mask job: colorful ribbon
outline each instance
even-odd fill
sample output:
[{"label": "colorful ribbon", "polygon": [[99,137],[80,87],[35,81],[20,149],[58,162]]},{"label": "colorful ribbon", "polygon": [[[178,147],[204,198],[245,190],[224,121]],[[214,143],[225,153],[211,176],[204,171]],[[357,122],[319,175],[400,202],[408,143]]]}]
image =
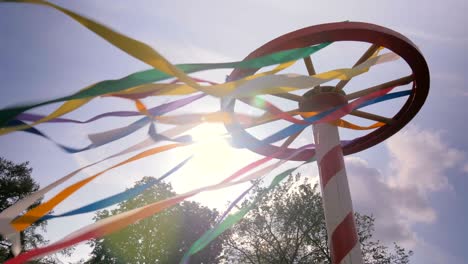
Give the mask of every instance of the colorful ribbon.
[{"label": "colorful ribbon", "polygon": [[[293,124],[269,136],[262,140],[257,140],[251,137],[245,136],[247,132],[239,129],[231,132],[232,136],[231,146],[238,148],[252,148],[259,147],[276,142],[293,135],[301,131],[310,124],[315,123],[319,121],[326,122],[320,120],[330,115],[332,117],[327,118],[328,122],[347,122],[343,120],[334,120],[334,118],[340,118],[350,112],[350,111],[381,102],[407,96],[411,94],[412,90],[408,90],[387,94],[393,87],[381,90],[371,93],[364,98],[364,96],[352,102],[352,106],[348,106],[349,104],[335,107],[317,114],[311,117],[304,119],[307,123],[306,125],[298,124]],[[366,128],[371,128],[374,126],[381,126],[377,123]]]},{"label": "colorful ribbon", "polygon": [[258,196],[250,205],[245,207],[241,209],[237,212],[229,216],[210,230],[206,232],[196,241],[192,245],[189,249],[184,255],[180,263],[187,263],[190,256],[195,254],[200,251],[207,246],[210,242],[230,228],[241,220],[249,211],[253,209],[258,201],[263,195],[272,190],[284,179],[301,166],[307,163],[314,161],[313,158],[297,167],[289,169],[275,176],[266,191],[262,196]]},{"label": "colorful ribbon", "polygon": [[[388,88],[373,92],[358,99],[349,104],[346,104],[341,106],[333,107],[333,108],[322,112],[316,115],[305,119],[309,124],[313,123],[317,123],[330,122],[339,119],[344,116],[348,114],[353,110],[363,103],[367,101],[386,94],[395,87]],[[293,124],[278,132],[274,134],[269,136],[261,141],[264,144],[270,144],[278,141],[303,130],[308,125],[297,124]]]},{"label": "colorful ribbon", "polygon": [[[258,196],[250,205],[241,209],[234,214],[224,218],[235,205],[238,202],[255,186],[253,185],[239,196],[234,201],[220,218],[220,221],[210,230],[209,230],[196,241],[192,245],[184,255],[180,263],[182,264],[188,263],[190,256],[195,254],[207,246],[213,240],[242,219],[255,205],[261,197],[276,187],[285,177],[289,175],[297,169],[305,164],[315,161],[315,157],[312,158],[296,167],[285,171],[275,176],[269,187],[265,191],[262,196]],[[271,166],[270,171],[280,166],[304,150],[313,146],[311,145],[307,145],[296,150],[284,160],[282,160]]]},{"label": "colorful ribbon", "polygon": [[[253,121],[251,117],[220,112],[179,116],[161,116],[165,111],[153,113],[137,99],[152,95],[182,95],[202,91],[204,95],[198,95],[197,99],[207,94],[218,97],[223,97],[223,108],[237,98],[262,94],[275,94],[313,87],[335,79],[346,80],[369,70],[372,66],[397,59],[398,55],[391,53],[375,56],[350,69],[340,69],[310,76],[284,75],[271,75],[293,64],[295,60],[306,57],[330,44],[324,43],[316,46],[278,52],[250,60],[230,63],[173,65],[148,45],[116,32],[105,26],[71,11],[46,1],[36,0],[3,1],[4,2],[19,2],[36,4],[51,7],[67,15],[128,54],[153,67],[155,69],[135,73],[119,80],[104,81],[87,87],[72,95],[40,103],[9,108],[0,110],[0,135],[19,130],[23,130],[53,140],[32,126],[45,122],[61,122],[84,123],[74,120],[60,117],[82,106],[97,96],[111,95],[134,99],[139,111],[138,116],[144,113],[145,117],[125,127],[89,136],[93,143],[84,149],[100,146],[130,134],[154,120],[163,123],[184,125],[210,121],[227,123],[236,121],[245,124]],[[152,141],[169,140],[182,142],[153,148],[142,152],[96,174],[69,186],[49,200],[30,210],[10,223],[10,221],[52,188],[72,177],[82,170],[103,161],[99,161],[79,169],[60,179],[0,213],[0,232],[9,237],[26,228],[39,219],[47,219],[96,210],[134,196],[149,186],[129,190],[57,216],[45,215],[51,210],[69,196],[97,177],[112,169],[148,156],[189,144],[187,137],[174,139],[157,134],[153,122],[148,132]],[[139,220],[148,217],[180,202],[200,192],[219,189],[251,180],[258,179],[287,161],[283,160],[252,173],[238,181],[234,181],[238,176],[273,158],[266,157],[242,169],[218,184],[207,186],[155,203],[104,219],[84,228],[49,246],[27,252],[6,263],[15,263],[52,252],[87,239],[95,238],[111,233]],[[339,119],[353,110],[374,103],[396,98],[386,94],[393,88],[387,88],[362,97],[349,104],[327,110],[311,117],[301,120],[287,114],[264,100],[262,107],[271,113],[275,118],[290,121],[292,125],[264,139],[256,144],[270,144],[291,135],[295,134],[309,124],[319,122],[334,122],[339,125],[357,129],[366,129],[380,127],[383,123],[378,123],[368,127],[361,127]],[[200,85],[186,73],[209,69],[228,68],[259,68],[274,64],[281,64],[272,71],[249,76],[243,79],[222,84]],[[185,259],[202,249],[213,239],[242,218],[253,206],[253,204],[228,217],[214,229],[206,233],[187,252]],[[46,116],[22,113],[30,109],[55,102],[64,102],[58,109]],[[108,116],[132,116],[135,112],[120,111],[101,114],[84,122],[89,122]],[[275,185],[300,166],[278,174],[270,185],[269,190]],[[186,84],[152,84],[152,82],[163,80],[173,77]],[[136,145],[106,159],[141,148],[144,144]],[[72,153],[84,150],[71,148],[53,142],[66,151]],[[33,123],[28,125],[19,120],[12,120],[17,116]],[[176,166],[167,176],[180,167]],[[178,165],[184,165],[187,160]],[[304,147],[296,151],[303,151]]]},{"label": "colorful ribbon", "polygon": [[[101,172],[71,186],[66,189],[59,194],[63,199],[55,198],[51,199],[47,204],[42,204],[24,215],[13,222],[15,229],[19,231],[25,228],[41,217],[64,199],[96,177],[109,170],[127,163],[134,160],[131,158],[127,160]],[[364,97],[356,100],[349,105],[336,109],[335,108],[321,113],[315,116],[305,119],[309,122],[315,122],[323,118],[332,119],[326,115],[334,112],[334,118],[337,116],[346,114],[346,111],[350,111],[357,105],[362,104],[367,100],[374,99],[375,103],[379,101],[374,98],[379,95],[384,94],[391,90],[393,88],[389,88],[375,92]],[[295,127],[300,125],[294,125],[286,130],[280,131],[281,132],[280,136],[286,137],[297,132]],[[278,138],[278,132],[272,136],[266,139],[270,140]],[[400,95],[405,95],[408,91],[405,93],[400,92]],[[269,142],[265,140],[262,142]],[[388,98],[394,98],[394,96]]]},{"label": "colorful ribbon", "polygon": [[[141,116],[142,114],[141,112],[133,111],[115,111],[111,112],[107,112],[93,117],[84,121],[77,120],[65,118],[55,118],[47,121],[47,123],[70,123],[85,124],[93,122],[106,117],[124,117]],[[202,93],[195,95],[164,104],[148,109],[148,112],[152,115],[162,115],[169,112],[176,110],[188,104],[200,99],[206,95]],[[24,121],[29,121],[36,122],[46,117],[47,116],[31,113],[22,113],[16,117],[17,120]]]},{"label": "colorful ribbon", "polygon": [[[298,89],[303,89],[319,85],[334,79],[347,79],[367,71],[371,66],[382,63],[391,61],[399,58],[395,53],[388,53],[370,59],[363,63],[351,69],[345,69],[335,70],[312,76],[299,76],[285,75],[261,76],[249,81],[246,79],[229,83],[209,86],[209,88],[205,87],[198,89],[208,94],[220,97],[227,96],[223,102],[225,104],[229,103],[235,97],[248,96],[263,93],[267,93],[271,94],[297,90]],[[68,101],[57,110],[48,116],[31,124],[32,126],[58,117],[73,110],[70,108],[74,105],[83,105],[84,99],[82,100],[76,100]],[[0,134],[5,134],[16,130],[29,128],[27,126],[19,126],[15,127],[0,128]],[[181,87],[174,89],[177,95],[189,89],[194,89],[190,86],[181,85]],[[1,120],[2,110],[0,113],[0,124]],[[163,95],[168,94],[166,91]]]},{"label": "colorful ribbon", "polygon": [[[169,62],[157,52],[145,44],[127,37],[114,31],[107,27],[75,13],[71,11],[45,1],[35,0],[12,1],[17,2],[31,3],[51,7],[67,15],[108,41],[115,46],[121,49],[127,53],[140,60],[169,75],[176,77],[190,86],[206,93],[211,94],[210,91],[200,86],[183,72]],[[69,101],[60,108],[49,116],[32,124],[33,125],[52,119],[70,111],[71,107]],[[8,133],[18,129],[23,129],[28,127],[18,127],[14,128],[5,128],[0,131],[0,133]],[[340,79],[340,76],[354,76],[346,71],[335,77]],[[88,99],[81,101],[77,99],[78,101],[71,100],[77,105],[86,103]],[[13,109],[5,109],[6,113],[12,114]],[[90,91],[94,87],[90,86],[82,91]],[[25,111],[25,107],[20,107],[20,109],[16,109],[21,112]],[[1,118],[0,119],[0,124],[4,123]],[[64,107],[66,105],[69,107]]]},{"label": "colorful ribbon", "polygon": [[[15,220],[15,223],[22,223],[25,219],[29,220],[26,225],[23,225],[22,229],[20,228],[21,231],[36,220],[43,216],[46,212],[43,212],[39,214],[39,218],[37,215],[35,217],[29,218],[32,216],[27,215],[27,214]],[[69,188],[71,188],[72,192],[65,196],[69,195],[81,187],[88,182],[101,174],[105,172],[105,171],[103,172],[102,172],[97,175],[92,176],[74,185],[75,187],[74,189],[71,185]],[[358,105],[359,103],[363,105],[369,105],[369,102],[362,102],[363,100],[375,97],[373,94],[369,94],[367,98],[362,98],[362,100],[358,100],[360,99],[353,101],[354,105]],[[54,203],[49,203],[49,206],[43,205],[42,204],[42,208],[46,208],[46,210],[50,210],[51,208],[49,208],[52,204],[52,207],[59,203],[62,200],[56,200],[56,202]],[[407,95],[409,91],[405,91],[403,92],[399,92],[398,96]],[[122,165],[127,162],[128,162],[128,160],[126,161],[108,169],[106,171],[115,167],[118,166]],[[317,118],[317,116],[327,116],[322,113],[309,119],[308,121],[313,118]],[[384,99],[374,98],[374,102],[379,102],[383,100]],[[383,93],[387,92],[392,88],[388,88],[388,89],[379,92]],[[349,111],[353,107],[342,107],[345,108]],[[393,96],[389,96],[389,98],[395,98],[395,95],[391,95]],[[333,109],[331,109],[337,112],[341,112]],[[16,228],[18,231],[18,224],[17,224]],[[342,109],[341,114],[343,114],[344,113]],[[67,188],[67,189],[63,191],[70,190],[70,189]],[[329,112],[333,112],[331,111],[329,110]],[[74,173],[72,173],[73,177]],[[86,182],[83,184],[81,183]],[[94,164],[89,165],[90,166]],[[40,209],[35,209],[38,210]]]},{"label": "colorful ribbon", "polygon": [[125,160],[98,173],[81,180],[76,183],[69,186],[57,194],[46,202],[42,203],[28,211],[23,215],[17,218],[10,223],[16,231],[22,231],[28,227],[41,218],[53,209],[53,208],[82,187],[106,172],[126,164],[149,156],[182,146],[187,145],[180,143],[175,143],[157,147],[144,151]]},{"label": "colorful ribbon", "polygon": [[99,210],[126,200],[131,199],[142,193],[153,186],[169,176],[178,170],[186,164],[192,157],[191,156],[180,163],[167,172],[162,176],[156,179],[154,179],[146,183],[132,188],[120,193],[111,196],[89,204],[76,209],[65,212],[61,214],[55,215],[46,215],[37,221],[45,221],[50,219],[76,215],[87,213]]},{"label": "colorful ribbon", "polygon": [[[262,169],[248,175],[237,181],[223,181],[217,184],[206,186],[157,202],[100,220],[79,230],[60,240],[50,245],[40,248],[34,249],[19,255],[16,257],[7,261],[6,263],[22,263],[30,259],[40,257],[55,252],[59,250],[89,239],[98,238],[117,231],[131,224],[160,212],[165,209],[175,205],[188,198],[201,192],[215,190],[235,185],[260,178],[266,173],[269,172],[268,169]],[[290,169],[282,173],[286,176],[293,171]]]},{"label": "colorful ribbon", "polygon": [[229,93],[223,95],[223,105],[229,105],[234,98],[236,98],[259,95],[260,94],[272,94],[281,93],[303,89],[308,89],[325,83],[329,81],[337,79],[342,80],[348,80],[358,75],[368,71],[372,66],[396,60],[400,58],[397,54],[391,52],[370,58],[364,62],[352,68],[334,70],[310,76],[289,74],[290,75],[278,75],[266,76],[257,78],[238,86]]},{"label": "colorful ribbon", "polygon": [[[43,188],[25,197],[4,210],[0,214],[0,233],[6,237],[10,237],[18,232],[10,226],[10,222],[38,200],[51,190],[73,177],[85,169],[110,159],[133,152],[143,149],[157,143],[150,137],[118,153],[78,169]],[[166,137],[174,137],[183,133],[193,128],[195,125],[184,125],[186,126],[181,126],[170,129],[162,133]]]},{"label": "colorful ribbon", "polygon": [[[20,0],[16,1],[0,1],[3,2],[19,2],[35,4],[51,7],[67,15],[125,52],[154,67],[155,69],[138,72],[118,80],[110,80],[97,83],[86,88],[75,94],[39,103],[9,108],[0,111],[0,126],[19,114],[32,108],[52,103],[88,98],[88,100],[98,96],[121,91],[137,86],[166,79],[174,76],[193,87],[199,88],[198,84],[185,74],[209,69],[230,68],[258,68],[300,59],[306,57],[330,44],[326,43],[317,46],[278,52],[267,56],[246,61],[227,63],[205,64],[193,64],[173,65],[155,51],[145,44],[118,33],[107,27],[83,16],[77,14],[71,11],[45,1],[35,0]],[[54,117],[58,117],[56,113]]]}]

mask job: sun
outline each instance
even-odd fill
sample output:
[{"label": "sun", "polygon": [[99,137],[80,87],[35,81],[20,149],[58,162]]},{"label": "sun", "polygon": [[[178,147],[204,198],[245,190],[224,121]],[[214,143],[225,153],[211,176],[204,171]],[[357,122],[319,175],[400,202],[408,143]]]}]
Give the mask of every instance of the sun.
[{"label": "sun", "polygon": [[[250,163],[254,160],[258,158],[258,155],[245,149],[240,149],[232,147],[229,143],[229,137],[223,124],[204,123],[191,130],[190,134],[195,143],[186,149],[193,157],[189,163],[184,167],[184,176],[176,179],[173,182],[177,192],[185,192],[198,188],[218,183],[229,176],[240,168]],[[190,199],[201,203],[206,206],[220,210],[224,210],[228,201],[232,201],[248,187],[249,183],[244,183],[227,188],[214,191],[205,192],[195,196]]]},{"label": "sun", "polygon": [[224,175],[236,160],[235,149],[232,148],[228,142],[228,138],[224,126],[221,124],[213,124],[205,123],[192,130],[190,134],[195,142],[191,148],[194,156],[192,162],[196,168],[196,171],[210,174],[215,173]]},{"label": "sun", "polygon": [[193,156],[189,163],[185,166],[184,171],[188,172],[183,181],[183,190],[185,191],[204,186],[218,183],[229,176],[240,168],[253,161],[257,155],[245,149],[234,148],[229,143],[229,137],[223,124],[204,123],[191,130],[190,133],[194,142],[193,144],[184,149],[185,153]]}]

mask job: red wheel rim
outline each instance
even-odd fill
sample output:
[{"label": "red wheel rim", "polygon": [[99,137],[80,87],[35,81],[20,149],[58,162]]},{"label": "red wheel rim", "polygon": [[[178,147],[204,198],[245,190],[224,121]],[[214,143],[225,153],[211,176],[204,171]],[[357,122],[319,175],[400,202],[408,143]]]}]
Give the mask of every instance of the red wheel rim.
[{"label": "red wheel rim", "polygon": [[[306,47],[326,42],[347,41],[353,41],[366,42],[384,47],[394,52],[403,58],[412,70],[413,80],[412,92],[398,113],[392,118],[395,122],[390,125],[386,124],[364,136],[357,138],[343,146],[344,155],[355,153],[371,147],[383,141],[397,132],[407,124],[417,113],[424,103],[429,91],[429,72],[427,64],[423,56],[412,42],[404,36],[392,30],[373,24],[358,22],[338,22],[307,27],[281,36],[265,44],[248,55],[244,60],[250,59],[276,52],[289,49]],[[292,158],[289,156],[297,149],[291,148],[282,149],[274,145],[262,145],[260,140],[249,134],[237,123],[224,124],[232,136],[234,142],[242,142],[249,149],[259,154],[267,156],[281,152],[276,158],[281,159],[289,158],[298,161],[304,161],[309,159],[315,154],[315,150],[311,149],[303,151]],[[253,74],[260,69],[234,69],[227,79],[231,81],[237,80]],[[235,100],[223,110],[233,112],[235,107]]]}]

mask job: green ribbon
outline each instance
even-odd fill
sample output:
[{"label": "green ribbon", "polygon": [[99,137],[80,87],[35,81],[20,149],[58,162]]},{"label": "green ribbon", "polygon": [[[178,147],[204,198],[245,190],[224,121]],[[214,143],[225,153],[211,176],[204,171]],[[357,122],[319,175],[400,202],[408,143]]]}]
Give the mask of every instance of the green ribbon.
[{"label": "green ribbon", "polygon": [[[255,200],[249,205],[241,209],[237,212],[228,216],[225,220],[206,232],[196,241],[192,245],[189,249],[184,255],[180,263],[183,264],[188,263],[189,257],[195,254],[200,251],[204,248],[216,238],[224,232],[240,221],[250,210],[252,210],[263,195],[257,196]],[[315,161],[315,156],[309,160],[294,168],[289,169],[284,171],[276,176],[274,178],[266,190],[264,194],[272,190],[283,180],[294,171],[305,164]]]},{"label": "green ribbon", "polygon": [[[71,100],[89,98],[125,90],[132,87],[159,81],[174,77],[165,73],[155,69],[148,69],[150,70],[141,71],[134,73],[120,79],[114,80],[107,80],[99,82],[86,89],[70,95],[42,102],[12,107],[0,110],[0,127],[4,127],[8,121],[14,118],[19,114],[33,108],[49,104]],[[175,66],[186,73],[192,73],[207,70],[227,68],[239,68],[244,69],[259,68],[287,62],[300,59],[309,56],[331,44],[331,41],[317,45],[303,48],[291,49],[270,54],[265,56],[243,61],[223,63],[218,63],[180,64]]]}]

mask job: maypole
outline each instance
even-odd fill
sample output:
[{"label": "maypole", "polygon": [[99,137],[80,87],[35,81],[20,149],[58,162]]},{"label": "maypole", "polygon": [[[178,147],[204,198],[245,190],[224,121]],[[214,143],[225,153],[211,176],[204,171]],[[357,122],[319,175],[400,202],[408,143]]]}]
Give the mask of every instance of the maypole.
[{"label": "maypole", "polygon": [[[327,231],[329,238],[329,247],[331,250],[331,255],[334,263],[359,264],[363,263],[362,255],[355,225],[351,198],[346,171],[344,163],[344,158],[337,126],[329,123],[321,123],[313,125],[314,140],[316,145],[316,158],[319,171],[321,191]],[[301,112],[321,112],[333,107],[336,107],[347,103],[346,98],[333,87],[318,87],[308,94],[305,100],[301,102],[300,107]]]},{"label": "maypole", "polygon": [[[291,148],[281,148],[272,143],[283,138],[279,134],[260,140],[250,134],[245,127],[235,123],[225,124],[237,143],[245,143],[247,148],[255,152],[266,156],[280,152],[276,158],[305,161],[315,156],[318,164],[324,211],[333,264],[362,264],[363,260],[355,224],[352,203],[343,156],[367,149],[383,141],[401,129],[412,119],[422,106],[428,93],[429,85],[429,71],[424,58],[415,45],[404,36],[392,30],[372,24],[355,22],[339,22],[308,27],[284,35],[265,44],[247,56],[245,60],[291,48],[299,48],[326,42],[349,41],[366,42],[372,44],[352,68],[358,68],[374,57],[381,49],[386,48],[402,57],[413,71],[410,75],[351,93],[346,94],[344,88],[350,79],[343,79],[334,86],[314,86],[301,96],[293,93],[275,93],[271,95],[299,103],[297,111],[288,111],[299,113],[307,121],[312,121],[314,113],[329,113],[322,117],[312,125],[316,148],[303,151],[292,157],[291,155],[297,149]],[[357,108],[364,106],[363,102],[377,100],[375,94],[381,92],[380,96],[397,87],[411,83],[413,86],[406,102],[395,116],[390,118],[359,110]],[[341,118],[347,114],[378,122],[373,131],[354,140],[341,142],[337,125],[340,124]],[[235,69],[229,77],[229,81],[237,80],[254,73],[260,69]],[[304,60],[309,75],[317,77],[311,58],[307,56]],[[222,102],[225,111],[235,112],[235,101],[230,103]],[[302,130],[296,130],[295,137],[306,127],[302,125]],[[283,133],[290,136],[292,133]]]}]

